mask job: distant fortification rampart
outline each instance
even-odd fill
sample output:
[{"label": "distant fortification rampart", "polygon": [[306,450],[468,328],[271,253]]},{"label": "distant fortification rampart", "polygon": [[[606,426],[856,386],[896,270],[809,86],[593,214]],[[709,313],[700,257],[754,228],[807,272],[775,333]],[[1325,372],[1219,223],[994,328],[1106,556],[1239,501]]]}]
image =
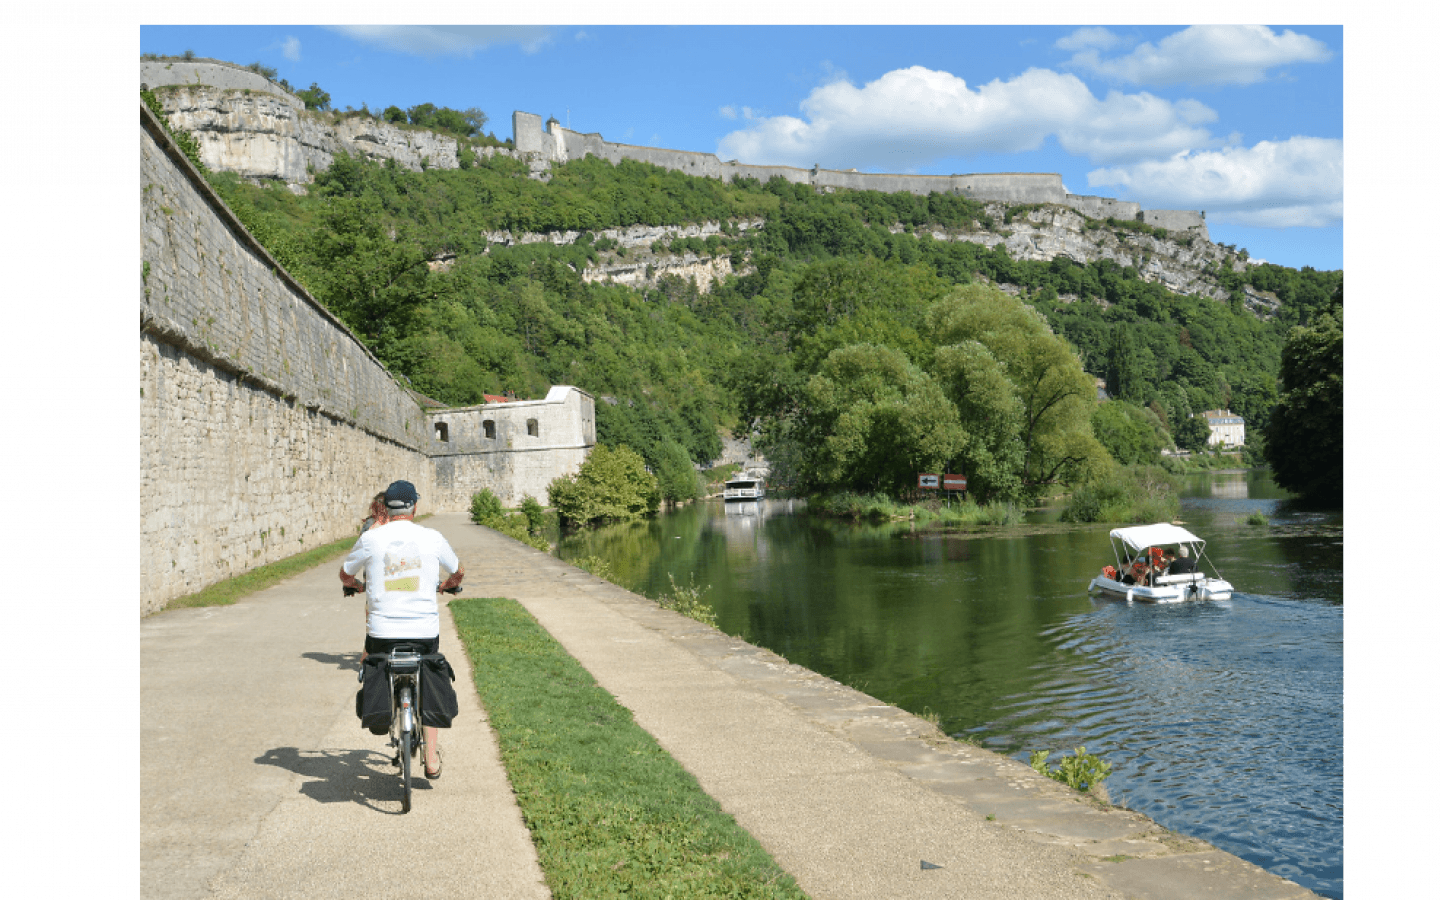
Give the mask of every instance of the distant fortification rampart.
[{"label": "distant fortification rampart", "polygon": [[855,171],[753,165],[721,160],[713,154],[636,146],[606,141],[597,133],[583,134],[566,129],[553,119],[543,124],[539,115],[517,111],[512,116],[516,153],[542,163],[560,163],[592,156],[614,163],[629,159],[692,175],[715,178],[728,182],[738,177],[755,178],[763,182],[777,176],[792,183],[813,185],[817,190],[847,189],[916,194],[952,193],[976,200],[1015,203],[1051,203],[1068,206],[1090,217],[1139,221],[1177,231],[1189,231],[1208,241],[1209,237],[1202,212],[1181,210],[1142,211],[1139,204],[1100,197],[1070,194],[1065,190],[1060,175],[1052,173],[984,173],[943,176],[863,173]]},{"label": "distant fortification rampart", "polygon": [[[304,290],[245,230],[141,104],[140,471],[141,612],[156,612],[166,601],[268,562],[356,533],[367,497],[398,477],[414,482],[428,511],[465,509],[471,491],[489,487],[508,505],[518,505],[523,491],[546,503],[548,481],[577,469],[594,437],[593,400],[572,388],[532,405],[522,429],[535,419],[552,444],[527,446],[524,463],[510,461],[509,446],[457,449],[448,439],[448,411],[426,414],[418,402],[340,322]],[[515,414],[507,410],[492,417],[508,422]]]},{"label": "distant fortification rampart", "polygon": [[148,60],[142,59],[140,66],[140,83],[149,88],[180,85],[205,85],[225,89],[258,91],[273,94],[293,109],[304,109],[304,104],[300,99],[263,75],[232,63],[209,59],[180,60],[174,59]]}]

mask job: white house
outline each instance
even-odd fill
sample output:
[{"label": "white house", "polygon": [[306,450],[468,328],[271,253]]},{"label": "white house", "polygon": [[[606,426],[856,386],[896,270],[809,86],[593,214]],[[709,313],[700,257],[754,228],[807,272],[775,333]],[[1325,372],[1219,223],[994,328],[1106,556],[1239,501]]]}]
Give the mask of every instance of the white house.
[{"label": "white house", "polygon": [[1243,446],[1245,442],[1245,426],[1243,418],[1227,410],[1208,410],[1203,413],[1210,429],[1208,445],[1214,447],[1236,447]]}]

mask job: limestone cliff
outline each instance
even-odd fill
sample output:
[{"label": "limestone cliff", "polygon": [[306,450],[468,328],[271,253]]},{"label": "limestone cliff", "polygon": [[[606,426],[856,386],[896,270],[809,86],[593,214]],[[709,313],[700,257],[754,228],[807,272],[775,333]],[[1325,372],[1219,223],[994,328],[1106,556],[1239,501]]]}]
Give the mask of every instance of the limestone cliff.
[{"label": "limestone cliff", "polygon": [[[416,171],[426,167],[459,168],[457,139],[429,131],[399,127],[365,117],[304,110],[273,93],[195,85],[164,88],[157,93],[171,127],[191,133],[199,144],[204,163],[215,171],[232,171],[249,180],[277,180],[296,187],[313,181],[313,172],[327,169],[339,151],[379,160],[393,159],[400,166]],[[509,152],[499,148],[479,148],[477,155]]]}]

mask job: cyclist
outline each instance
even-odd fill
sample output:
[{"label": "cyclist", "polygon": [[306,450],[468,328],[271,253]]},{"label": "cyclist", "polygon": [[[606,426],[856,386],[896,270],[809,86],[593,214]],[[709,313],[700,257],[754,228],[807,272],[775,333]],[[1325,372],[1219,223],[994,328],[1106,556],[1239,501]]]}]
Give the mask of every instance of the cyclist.
[{"label": "cyclist", "polygon": [[[420,644],[427,654],[438,653],[439,615],[436,589],[445,590],[458,586],[464,577],[463,566],[442,534],[413,522],[419,495],[411,482],[401,480],[393,483],[384,491],[385,514],[383,519],[362,533],[343,564],[339,576],[344,586],[365,590],[367,635],[361,661],[371,653],[385,653],[398,643]],[[426,757],[425,772],[427,779],[439,779],[442,765],[438,745],[438,728],[425,726]],[[441,568],[452,574],[440,584]],[[354,577],[364,572],[364,585]]]}]

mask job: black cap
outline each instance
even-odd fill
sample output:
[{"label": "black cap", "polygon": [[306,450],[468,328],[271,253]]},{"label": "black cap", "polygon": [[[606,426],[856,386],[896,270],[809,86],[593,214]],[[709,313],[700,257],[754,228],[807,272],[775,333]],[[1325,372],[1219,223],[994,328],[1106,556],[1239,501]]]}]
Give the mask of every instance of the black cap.
[{"label": "black cap", "polygon": [[407,481],[401,480],[394,482],[388,486],[385,492],[385,500],[388,508],[401,508],[414,505],[418,501],[419,496],[413,484]]}]

